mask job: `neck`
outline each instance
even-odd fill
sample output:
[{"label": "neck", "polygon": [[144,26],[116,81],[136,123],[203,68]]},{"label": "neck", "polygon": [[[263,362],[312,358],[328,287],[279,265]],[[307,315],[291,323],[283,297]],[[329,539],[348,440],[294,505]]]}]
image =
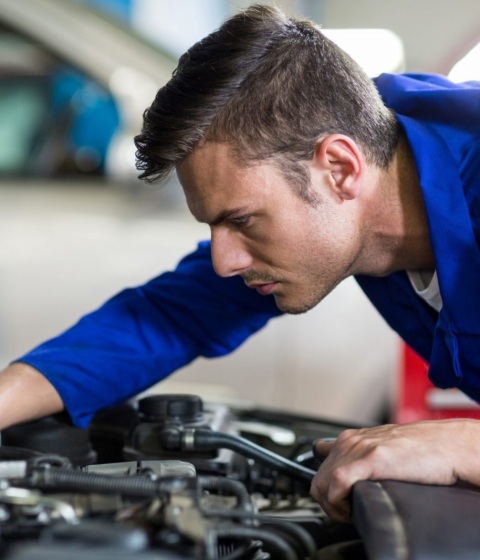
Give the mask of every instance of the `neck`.
[{"label": "neck", "polygon": [[435,266],[424,203],[414,159],[407,140],[402,136],[393,161],[387,170],[378,172],[377,180],[373,195],[376,201],[373,212],[371,236],[372,255],[376,253],[376,260],[373,264],[374,270],[369,274],[380,275],[385,275],[398,270],[433,270]]}]

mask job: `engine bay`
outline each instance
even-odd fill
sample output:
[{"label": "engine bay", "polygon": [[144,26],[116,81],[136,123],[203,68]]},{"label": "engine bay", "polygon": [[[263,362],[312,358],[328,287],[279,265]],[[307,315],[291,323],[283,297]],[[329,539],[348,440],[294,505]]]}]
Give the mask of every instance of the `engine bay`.
[{"label": "engine bay", "polygon": [[310,481],[319,465],[311,450],[314,440],[334,437],[351,425],[237,403],[227,405],[207,402],[194,395],[163,394],[145,397],[99,413],[86,431],[73,426],[66,415],[56,415],[2,430],[0,452],[0,560],[111,560],[115,559],[218,560],[408,560],[477,559],[480,549],[480,488],[460,483],[446,487],[394,481],[359,481],[352,491],[353,524],[332,522],[309,494]]},{"label": "engine bay", "polygon": [[346,425],[265,409],[205,403],[196,395],[154,395],[99,413],[86,431],[76,428],[61,414],[3,430],[0,451],[0,504],[1,558],[20,560],[68,560],[116,558],[214,559],[291,560],[316,557],[320,550],[329,559],[329,548],[337,555],[340,546],[362,559],[363,545],[354,526],[333,523],[309,496],[310,481],[318,465],[311,451],[313,442],[320,437],[335,437]]}]

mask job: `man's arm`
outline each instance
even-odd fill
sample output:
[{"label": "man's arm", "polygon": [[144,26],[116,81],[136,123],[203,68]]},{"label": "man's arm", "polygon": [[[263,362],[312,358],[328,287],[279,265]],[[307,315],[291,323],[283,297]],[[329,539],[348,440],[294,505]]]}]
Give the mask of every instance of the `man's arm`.
[{"label": "man's arm", "polygon": [[23,363],[14,363],[0,373],[0,430],[14,424],[24,422],[59,412],[63,409],[63,403],[59,395],[52,385],[42,374],[32,367]]},{"label": "man's arm", "polygon": [[[54,387],[75,425],[85,428],[98,411],[126,401],[190,362],[199,356],[218,357],[231,352],[274,317],[281,313],[276,306],[273,296],[265,297],[246,287],[241,277],[221,278],[213,270],[209,243],[201,243],[197,250],[183,258],[174,271],[164,273],[142,286],[127,289],[116,295],[95,311],[85,316],[70,329],[19,357],[16,361],[28,364],[41,373]],[[47,406],[46,413],[50,413],[53,407]],[[14,398],[23,398],[19,391]]]},{"label": "man's arm", "polygon": [[387,425],[357,430],[347,430],[340,435],[335,442],[317,442],[316,449],[317,453],[326,457],[312,482],[311,494],[334,520],[349,522],[351,514],[349,498],[353,485],[360,480],[397,480],[429,484],[450,485],[460,480],[480,485],[480,421],[468,419],[453,419],[451,420],[417,422],[400,425]]}]

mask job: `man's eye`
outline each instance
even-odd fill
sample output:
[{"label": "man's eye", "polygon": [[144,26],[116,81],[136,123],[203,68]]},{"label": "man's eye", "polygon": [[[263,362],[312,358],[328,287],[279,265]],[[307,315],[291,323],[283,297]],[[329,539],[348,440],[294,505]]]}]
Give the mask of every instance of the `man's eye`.
[{"label": "man's eye", "polygon": [[249,216],[238,216],[240,217],[231,218],[230,221],[233,224],[237,226],[241,226],[248,225],[249,221],[250,223],[251,217]]}]

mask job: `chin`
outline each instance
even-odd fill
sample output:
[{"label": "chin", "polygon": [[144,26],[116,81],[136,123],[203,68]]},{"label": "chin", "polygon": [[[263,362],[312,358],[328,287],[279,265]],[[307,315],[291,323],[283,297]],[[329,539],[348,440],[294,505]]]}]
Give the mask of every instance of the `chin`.
[{"label": "chin", "polygon": [[283,301],[279,298],[275,297],[276,304],[279,309],[286,314],[297,315],[305,313],[310,310],[317,305],[318,302],[312,303],[314,304],[304,302],[300,302],[292,303],[287,301]]}]

